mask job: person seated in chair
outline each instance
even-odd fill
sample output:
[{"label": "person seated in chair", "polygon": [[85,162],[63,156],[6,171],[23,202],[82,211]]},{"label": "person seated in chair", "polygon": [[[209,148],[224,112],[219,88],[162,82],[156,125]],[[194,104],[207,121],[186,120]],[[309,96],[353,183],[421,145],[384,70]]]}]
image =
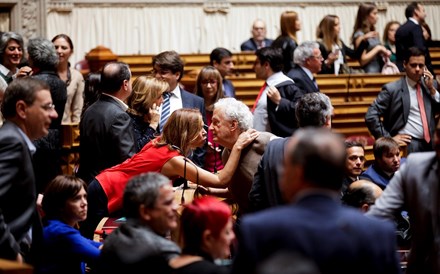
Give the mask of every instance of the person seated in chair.
[{"label": "person seated in chair", "polygon": [[394,175],[396,171],[400,168],[401,163],[400,148],[398,143],[391,137],[381,137],[376,140],[373,146],[373,151],[375,160],[373,164],[368,167],[360,176],[361,179],[365,179],[370,181],[374,183],[383,189],[387,186],[389,182]]}]

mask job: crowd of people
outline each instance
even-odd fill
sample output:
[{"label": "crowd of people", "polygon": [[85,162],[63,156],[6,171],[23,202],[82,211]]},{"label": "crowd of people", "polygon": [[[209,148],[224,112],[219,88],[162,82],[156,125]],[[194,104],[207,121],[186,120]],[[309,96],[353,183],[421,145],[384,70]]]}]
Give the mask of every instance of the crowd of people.
[{"label": "crowd of people", "polygon": [[[227,48],[217,47],[210,53],[210,64],[198,71],[194,91],[186,91],[180,83],[184,70],[184,63],[178,52],[170,50],[159,53],[152,58],[153,71],[133,79],[129,65],[122,62],[108,62],[100,70],[84,77],[68,63],[74,47],[69,35],[59,34],[51,40],[36,38],[28,40],[26,56],[22,36],[13,32],[3,33],[0,39],[0,99],[3,124],[0,128],[0,258],[32,265],[35,273],[108,273],[119,272],[142,273],[147,269],[156,273],[266,273],[275,264],[280,274],[308,265],[309,273],[402,273],[398,249],[410,249],[406,273],[440,273],[440,225],[438,217],[438,187],[440,163],[440,97],[428,50],[429,28],[424,22],[426,15],[422,4],[415,2],[408,5],[405,11],[408,23],[388,22],[381,42],[376,28],[377,8],[373,3],[360,3],[350,48],[339,37],[341,18],[335,15],[326,15],[317,27],[317,41],[298,41],[296,33],[302,29],[296,11],[285,11],[280,18],[281,34],[274,40],[266,38],[264,20],[256,19],[251,30],[253,37],[242,44],[242,51],[254,51],[256,58],[253,68],[256,78],[265,80],[251,108],[236,98],[235,88],[228,78],[234,70],[233,55]],[[374,139],[374,162],[366,169],[364,144],[331,131],[333,108],[330,98],[319,90],[314,76],[320,73],[337,74],[347,71],[346,56],[358,60],[364,73],[380,73],[385,62],[395,62],[403,71],[401,79],[385,84],[365,115],[365,123]],[[61,125],[78,122],[80,130],[79,169],[72,175],[63,174],[61,167]],[[93,240],[95,230],[104,217],[124,219],[101,243]],[[276,263],[283,257],[293,258],[290,265]],[[186,200],[184,190],[195,189],[194,196]]]}]

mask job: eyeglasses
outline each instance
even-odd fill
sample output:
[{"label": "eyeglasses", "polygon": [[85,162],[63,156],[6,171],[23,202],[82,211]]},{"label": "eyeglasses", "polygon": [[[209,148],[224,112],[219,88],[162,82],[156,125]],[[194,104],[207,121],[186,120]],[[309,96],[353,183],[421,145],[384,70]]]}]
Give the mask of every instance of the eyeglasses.
[{"label": "eyeglasses", "polygon": [[207,86],[205,85],[212,84],[210,85],[215,85],[217,84],[217,80],[212,79],[210,80],[205,80],[201,81],[201,84]]},{"label": "eyeglasses", "polygon": [[172,73],[171,70],[165,69],[161,70],[163,69],[155,70],[157,69],[154,69],[150,71],[151,75],[155,76],[156,74],[163,75],[169,74]]},{"label": "eyeglasses", "polygon": [[323,56],[321,55],[317,56],[311,56],[314,58],[320,61],[324,60]]},{"label": "eyeglasses", "polygon": [[55,109],[55,105],[52,103],[47,103],[49,104],[41,105],[41,109],[42,108],[46,111],[54,110]]}]

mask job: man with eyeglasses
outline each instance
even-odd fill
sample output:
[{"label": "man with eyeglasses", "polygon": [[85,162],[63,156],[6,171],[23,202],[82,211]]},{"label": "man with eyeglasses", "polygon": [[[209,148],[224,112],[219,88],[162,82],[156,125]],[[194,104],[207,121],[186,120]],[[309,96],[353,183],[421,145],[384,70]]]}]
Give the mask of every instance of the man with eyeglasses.
[{"label": "man with eyeglasses", "polygon": [[[200,110],[203,120],[206,125],[206,112],[203,98],[200,97],[181,88],[179,84],[184,72],[184,63],[179,54],[174,51],[164,51],[153,57],[152,63],[153,67],[152,73],[155,78],[167,82],[170,87],[169,93],[164,93],[164,100],[161,106],[161,117],[159,123],[160,131],[166,122],[171,114],[173,112],[177,109],[184,108],[194,108]],[[207,151],[203,148],[197,148],[190,158],[194,163],[203,168],[204,158]]]},{"label": "man with eyeglasses", "polygon": [[295,84],[304,94],[314,92],[319,92],[319,88],[315,79],[314,75],[320,72],[322,68],[322,63],[324,60],[321,53],[318,43],[313,41],[306,41],[301,44],[295,49],[294,54],[294,63],[296,64],[287,74],[295,83]]},{"label": "man with eyeglasses", "polygon": [[413,152],[428,151],[433,151],[433,140],[435,125],[435,118],[436,114],[440,113],[440,95],[437,89],[437,84],[432,74],[425,66],[425,57],[424,52],[414,46],[408,50],[403,63],[406,75],[398,80],[384,85],[378,96],[368,109],[365,117],[366,125],[373,136],[377,139],[382,136],[391,137],[401,145],[407,145],[407,155]]},{"label": "man with eyeglasses", "polygon": [[48,135],[51,122],[59,117],[53,105],[49,86],[42,80],[27,77],[13,80],[4,94],[1,112],[6,120],[0,130],[0,258],[21,262],[34,263],[38,254],[34,252],[38,249],[38,241],[42,236],[42,227],[36,207],[37,198],[36,183],[32,161],[32,157],[36,150],[32,141]]}]

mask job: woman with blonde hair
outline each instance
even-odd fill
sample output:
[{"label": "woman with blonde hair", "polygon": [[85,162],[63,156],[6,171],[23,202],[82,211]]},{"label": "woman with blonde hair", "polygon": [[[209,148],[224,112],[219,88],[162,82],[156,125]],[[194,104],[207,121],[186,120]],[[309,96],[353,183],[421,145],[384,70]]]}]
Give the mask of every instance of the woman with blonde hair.
[{"label": "woman with blonde hair", "polygon": [[378,15],[378,11],[377,6],[373,3],[362,3],[359,5],[352,36],[352,42],[356,50],[361,47],[365,47],[362,51],[359,61],[362,68],[366,73],[380,73],[383,65],[384,64],[383,57],[388,58],[392,53],[384,47],[380,42],[379,35],[375,28],[375,24],[377,23]]},{"label": "woman with blonde hair", "polygon": [[167,82],[162,81],[150,76],[139,76],[134,80],[133,85],[132,92],[127,101],[129,107],[127,111],[132,120],[134,134],[136,141],[137,152],[139,151],[150,141],[159,135],[157,131],[160,117],[159,108],[163,101],[162,95],[170,88]]},{"label": "woman with blonde hair", "polygon": [[258,132],[252,129],[242,133],[233,148],[230,156],[221,173],[214,174],[195,165],[187,158],[195,148],[203,146],[206,140],[206,133],[202,116],[198,109],[181,108],[173,112],[165,124],[161,135],[144,146],[142,150],[124,162],[101,172],[91,182],[88,188],[89,214],[86,222],[85,235],[91,237],[96,226],[103,217],[111,215],[119,216],[122,205],[123,191],[129,179],[142,173],[149,172],[159,172],[174,181],[180,178],[208,187],[226,188],[237,167],[242,150],[258,136]]},{"label": "woman with blonde hair", "polygon": [[293,62],[293,53],[295,49],[298,45],[297,32],[301,30],[301,23],[297,12],[293,11],[286,11],[281,14],[280,21],[281,35],[277,37],[273,43],[272,42],[272,47],[277,48],[281,48],[283,53],[284,65],[283,72],[287,73],[294,65]]},{"label": "woman with blonde hair", "polygon": [[359,55],[352,49],[345,45],[343,41],[340,38],[341,23],[339,17],[335,15],[326,15],[321,21],[317,29],[317,41],[320,46],[321,53],[324,59],[324,62],[320,74],[334,74],[338,75],[341,68],[346,62],[345,57],[346,55],[354,59],[358,59]]},{"label": "woman with blonde hair", "polygon": [[[214,66],[205,66],[199,73],[196,80],[196,85],[194,90],[196,94],[204,99],[206,115],[207,127],[211,125],[214,104],[220,99],[225,97],[223,92],[222,81],[222,77],[219,71]],[[205,169],[215,173],[221,170],[223,166],[221,159],[221,154],[223,150],[223,147],[213,142],[213,135],[212,131],[208,131],[207,136],[208,141],[206,150],[204,167]]]}]

